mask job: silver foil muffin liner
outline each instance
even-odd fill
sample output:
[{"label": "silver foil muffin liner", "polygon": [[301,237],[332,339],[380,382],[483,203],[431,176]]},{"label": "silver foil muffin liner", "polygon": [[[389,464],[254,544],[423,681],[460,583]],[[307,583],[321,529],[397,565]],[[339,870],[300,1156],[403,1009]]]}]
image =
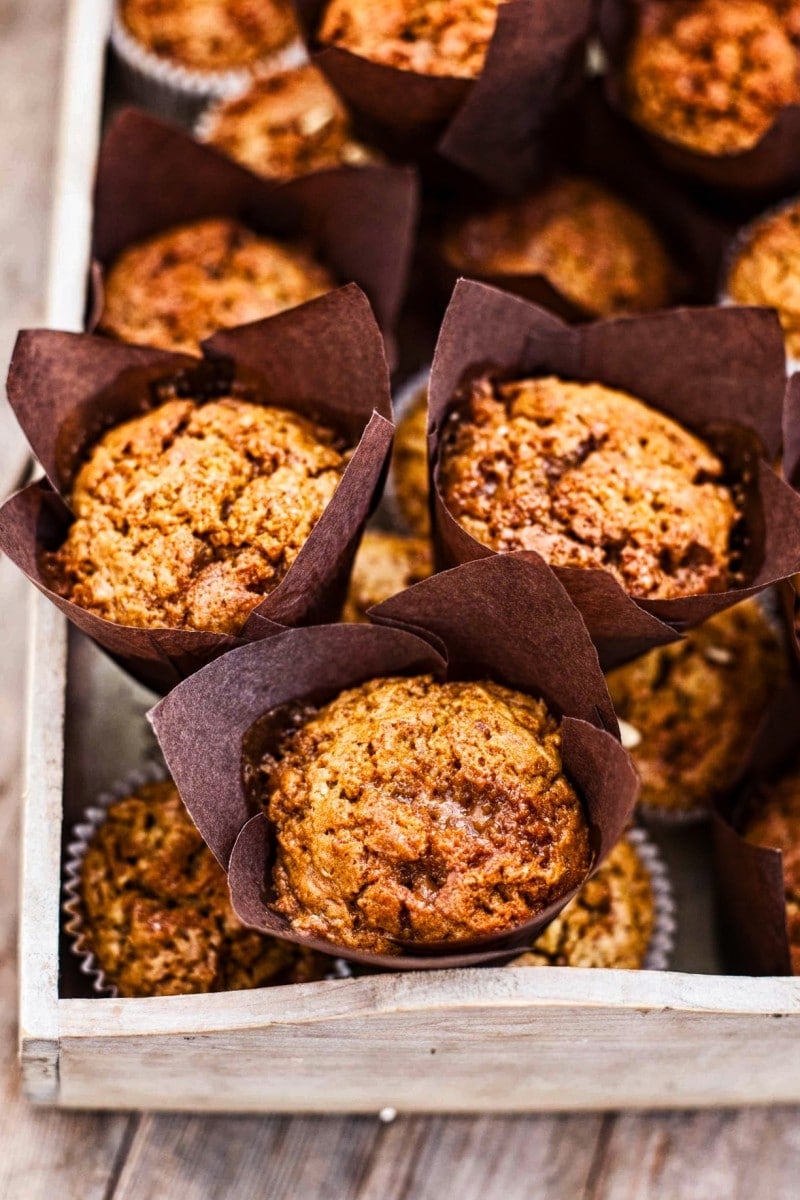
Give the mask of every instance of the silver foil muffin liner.
[{"label": "silver foil muffin liner", "polygon": [[[166,781],[170,777],[163,763],[153,761],[128,774],[106,791],[97,796],[93,804],[84,810],[81,820],[73,827],[66,849],[64,866],[62,912],[64,916],[64,928],[71,950],[77,959],[80,972],[90,980],[93,992],[97,997],[118,998],[119,992],[116,986],[108,980],[92,949],[90,936],[86,926],[80,892],[83,866],[88,847],[105,820],[109,809],[114,803],[131,795],[146,784]],[[350,965],[343,960],[334,959],[324,979],[334,980],[352,977]]]},{"label": "silver foil muffin liner", "polygon": [[129,100],[161,117],[191,126],[206,106],[215,99],[226,98],[243,90],[256,75],[269,75],[303,64],[309,57],[299,33],[288,43],[249,68],[242,68],[223,71],[203,71],[191,69],[169,61],[149,51],[135,39],[124,24],[119,1],[114,6],[110,39],[120,70],[122,84]]}]

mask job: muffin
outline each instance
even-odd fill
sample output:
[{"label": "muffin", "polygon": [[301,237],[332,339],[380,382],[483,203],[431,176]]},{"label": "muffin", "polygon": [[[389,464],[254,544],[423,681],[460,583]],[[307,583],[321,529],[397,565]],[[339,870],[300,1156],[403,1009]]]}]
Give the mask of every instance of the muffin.
[{"label": "muffin", "polygon": [[273,905],[297,931],[360,950],[396,955],[405,943],[458,942],[505,932],[535,917],[582,882],[593,861],[582,803],[562,769],[560,725],[541,701],[489,682],[435,682],[431,676],[375,679],[344,692],[318,710],[302,714],[274,756],[263,759],[263,803],[276,840]]},{"label": "muffin", "polygon": [[85,851],[80,877],[82,924],[79,949],[93,954],[108,983],[124,997],[204,993],[310,981],[322,978],[324,960],[313,953],[243,927],[231,909],[226,876],[190,819],[172,782],[146,783],[133,794],[112,804]]},{"label": "muffin", "polygon": [[706,444],[670,419],[627,394],[595,383],[579,383],[550,376],[503,383],[486,377],[475,380],[444,426],[437,475],[442,498],[453,516],[473,538],[496,551],[538,551],[552,566],[607,570],[631,596],[651,600],[722,591],[733,585],[733,541],[739,513],[733,491],[726,485],[724,464]]},{"label": "muffin", "polygon": [[71,506],[76,518],[59,550],[46,553],[43,568],[53,590],[91,612],[120,625],[193,629],[238,634],[253,608],[281,582],[334,493],[349,457],[332,430],[287,410],[228,396],[204,403],[196,398],[174,398],[106,432],[89,451],[72,487]]},{"label": "muffin", "polygon": [[422,537],[430,536],[427,434],[427,387],[421,389],[396,427],[391,467],[391,477],[396,501],[402,516],[413,533]]},{"label": "muffin", "polygon": [[785,893],[787,925],[792,973],[800,975],[800,771],[795,770],[765,790],[756,809],[742,831],[749,842],[781,851]]},{"label": "muffin", "polygon": [[198,72],[223,72],[242,69],[256,71],[263,62],[285,47],[299,35],[291,0],[118,0],[117,13],[122,26],[142,49],[169,64]]},{"label": "muffin", "polygon": [[593,876],[546,929],[530,951],[508,964],[514,967],[563,966],[593,968],[643,969],[655,924],[654,897],[649,874],[631,842],[623,837]]},{"label": "muffin", "polygon": [[254,81],[243,94],[221,101],[205,114],[200,129],[201,139],[261,176],[277,179],[290,179],[316,171],[347,165],[358,166],[377,160],[378,156],[353,138],[349,114],[322,74],[312,65],[305,66]]},{"label": "muffin", "polygon": [[169,229],[124,250],[109,268],[104,279],[104,303],[98,329],[121,341],[198,355],[201,342],[218,330],[258,320],[297,306],[337,287],[330,273],[304,249],[259,235],[230,219],[209,219]]},{"label": "muffin", "polygon": [[728,275],[726,288],[729,298],[739,304],[771,307],[776,311],[783,328],[788,355],[800,359],[800,200],[796,200],[764,217],[749,228],[736,254]]},{"label": "muffin", "polygon": [[705,156],[732,155],[752,149],[768,132],[786,106],[800,101],[797,52],[780,14],[770,4],[755,0],[665,0],[648,5],[629,48],[624,70],[625,104],[630,117],[647,131],[675,145]]},{"label": "muffin", "polygon": [[641,214],[600,185],[586,178],[563,178],[519,200],[505,202],[488,211],[452,223],[442,239],[444,257],[457,272],[468,275],[512,277],[520,277],[542,275],[557,292],[583,313],[596,317],[666,308],[674,294],[674,277],[667,253],[656,231]]},{"label": "muffin", "polygon": [[325,9],[318,37],[322,43],[336,45],[354,54],[384,65],[425,75],[475,79],[481,74],[497,20],[497,11],[503,0],[384,0],[378,5],[367,0],[331,0]]},{"label": "muffin", "polygon": [[366,622],[368,609],[386,600],[432,574],[433,568],[432,547],[428,539],[369,529],[364,535],[354,565],[347,600],[341,617],[344,622]]},{"label": "muffin", "polygon": [[743,769],[755,734],[767,705],[786,673],[785,656],[775,633],[756,600],[748,600],[714,617],[689,632],[683,641],[658,648],[608,675],[608,685],[618,716],[633,728],[630,750],[641,779],[640,804],[647,809],[677,814],[708,810],[716,798],[728,791]]}]

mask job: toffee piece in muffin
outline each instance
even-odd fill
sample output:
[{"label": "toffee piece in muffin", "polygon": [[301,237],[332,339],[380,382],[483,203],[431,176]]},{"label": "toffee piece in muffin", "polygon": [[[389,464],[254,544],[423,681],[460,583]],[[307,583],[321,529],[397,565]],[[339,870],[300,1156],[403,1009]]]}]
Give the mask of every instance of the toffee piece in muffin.
[{"label": "toffee piece in muffin", "polygon": [[123,342],[149,345],[173,351],[198,354],[201,342],[218,330],[268,317],[316,298],[337,286],[331,274],[303,248],[256,234],[234,220],[213,218],[173,228],[125,249],[107,271],[104,283],[104,305],[98,329]]},{"label": "toffee piece in muffin", "polygon": [[391,474],[395,497],[402,516],[414,534],[424,537],[430,536],[427,434],[427,412],[428,396],[426,387],[421,389],[396,427],[391,468]]},{"label": "toffee piece in muffin", "polygon": [[796,200],[763,218],[751,226],[731,266],[727,281],[727,291],[730,298],[739,304],[771,307],[776,311],[782,325],[788,354],[800,359],[800,200]]},{"label": "toffee piece in muffin", "polygon": [[452,223],[442,239],[444,258],[457,270],[466,275],[515,277],[541,275],[569,302],[587,315],[601,316],[658,309],[671,303],[676,279],[662,241],[648,220],[626,203],[592,180],[573,177],[561,179],[519,200],[505,202],[490,210]]},{"label": "toffee piece in muffin", "polygon": [[357,55],[385,65],[426,75],[473,78],[480,76],[496,25],[498,8],[505,0],[382,0],[379,5],[370,0],[330,0],[325,10],[319,33],[321,43],[336,45]]},{"label": "toffee piece in muffin", "polygon": [[439,486],[448,510],[475,539],[497,551],[534,550],[555,566],[606,570],[635,598],[666,599],[725,590],[732,583],[731,548],[739,511],[721,460],[702,440],[629,394],[594,383],[577,383],[549,376],[502,383],[484,377],[473,382],[464,403],[451,413],[440,447]]},{"label": "toffee piece in muffin", "polygon": [[188,816],[173,783],[148,783],[130,796],[113,803],[87,848],[82,866],[80,890],[85,939],[107,979],[123,997],[188,994],[252,988],[320,979],[324,973],[324,959],[308,951],[243,927],[231,908],[226,877]]},{"label": "toffee piece in muffin", "polygon": [[118,13],[123,26],[143,49],[173,65],[200,72],[221,72],[246,68],[254,70],[300,35],[291,0],[118,0]]},{"label": "toffee piece in muffin", "polygon": [[221,101],[205,115],[202,125],[202,139],[258,174],[268,178],[289,179],[317,171],[343,166],[360,166],[378,160],[379,156],[354,138],[349,113],[320,71],[310,64],[293,70],[255,80],[245,92],[233,98]]},{"label": "toffee piece in muffin", "polygon": [[632,734],[630,751],[642,782],[640,802],[644,808],[676,814],[706,809],[732,786],[745,764],[759,721],[786,672],[785,656],[776,634],[757,601],[750,599],[714,617],[689,632],[683,641],[656,649],[608,675],[608,685],[618,716],[630,725]]},{"label": "toffee piece in muffin", "polygon": [[545,930],[529,951],[508,965],[514,967],[564,966],[586,968],[643,969],[654,929],[654,899],[650,876],[634,846],[627,838],[622,838],[593,876]]},{"label": "toffee piece in muffin", "polygon": [[785,107],[800,101],[797,52],[781,16],[771,4],[755,0],[664,0],[649,4],[630,46],[625,69],[624,82],[628,114],[643,128],[669,142],[709,157],[749,151],[765,136]]},{"label": "toffee piece in muffin", "polygon": [[428,539],[377,530],[366,530],[355,560],[347,599],[341,619],[347,622],[366,622],[369,609],[431,575],[433,568],[432,546]]},{"label": "toffee piece in muffin", "polygon": [[173,399],[108,431],[91,449],[72,486],[71,505],[76,517],[62,546],[44,559],[50,586],[85,609],[111,621],[130,626],[183,628],[237,634],[256,605],[280,583],[330,500],[347,465],[348,452],[332,430],[288,410],[227,396],[205,403],[189,398]]},{"label": "toffee piece in muffin", "polygon": [[593,863],[583,805],[562,769],[560,724],[541,701],[489,682],[438,682],[427,677],[375,679],[340,694],[288,734],[276,758],[264,760],[264,805],[277,839],[273,877],[276,909],[286,916],[295,930],[353,948],[387,954],[400,953],[399,943],[455,942],[506,932],[534,917],[580,884]]},{"label": "toffee piece in muffin", "polygon": [[747,840],[755,844],[781,851],[785,893],[787,925],[792,973],[800,975],[800,771],[796,768],[762,792],[758,804],[746,824],[743,832]]}]

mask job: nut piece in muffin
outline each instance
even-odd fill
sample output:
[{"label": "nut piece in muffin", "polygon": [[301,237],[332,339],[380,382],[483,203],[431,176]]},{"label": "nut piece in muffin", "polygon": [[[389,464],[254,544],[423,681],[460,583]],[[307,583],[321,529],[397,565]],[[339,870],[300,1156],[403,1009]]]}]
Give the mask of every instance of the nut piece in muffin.
[{"label": "nut piece in muffin", "polygon": [[727,282],[727,291],[730,298],[738,304],[770,307],[776,311],[782,325],[788,354],[800,359],[800,201],[794,201],[759,221],[750,229],[731,267]]},{"label": "nut piece in muffin", "polygon": [[795,769],[764,790],[757,807],[750,817],[743,831],[746,838],[752,843],[781,851],[785,893],[787,924],[792,973],[800,975],[800,771]]},{"label": "nut piece in muffin", "polygon": [[257,69],[262,63],[300,35],[290,0],[119,0],[119,14],[123,26],[142,48],[174,65],[203,72],[225,71],[246,68]]},{"label": "nut piece in muffin", "polygon": [[111,805],[104,821],[92,838],[82,863],[80,890],[85,938],[107,980],[124,997],[135,997],[216,992],[316,980],[324,975],[324,959],[308,951],[243,927],[231,908],[226,877],[188,816],[173,783],[148,783],[130,796]]},{"label": "nut piece in muffin", "polygon": [[755,146],[774,124],[784,107],[800,100],[797,52],[779,15],[770,4],[758,0],[667,0],[649,5],[629,49],[624,78],[627,112],[638,124],[659,137],[697,153],[714,156],[744,152]]},{"label": "nut piece in muffin", "polygon": [[273,875],[275,906],[297,930],[349,947],[386,954],[400,953],[399,943],[455,942],[507,932],[535,916],[583,882],[592,862],[587,823],[580,799],[562,770],[560,724],[541,701],[489,682],[435,682],[431,677],[375,679],[340,694],[287,735],[276,759],[264,759],[264,803],[278,846]]},{"label": "nut piece in muffin", "polygon": [[654,899],[649,873],[631,842],[624,837],[614,848],[599,869],[547,928],[529,951],[508,965],[514,967],[564,966],[588,968],[642,969],[650,946],[654,924]]},{"label": "nut piece in muffin", "polygon": [[227,396],[205,403],[188,398],[173,399],[108,431],[90,451],[72,486],[71,505],[76,517],[61,548],[45,555],[45,570],[54,591],[107,620],[130,626],[189,628],[235,635],[261,600],[280,583],[334,493],[349,457],[333,431],[288,410]]},{"label": "nut piece in muffin", "polygon": [[353,138],[349,113],[321,72],[309,64],[293,70],[255,80],[245,92],[233,98],[220,101],[204,116],[201,139],[261,176],[278,179],[289,179],[313,172],[345,165],[359,166],[379,160],[378,155]]},{"label": "nut piece in muffin", "polygon": [[396,426],[392,458],[391,473],[395,497],[402,516],[414,534],[424,537],[430,536],[427,434],[427,387],[423,387]]},{"label": "nut piece in muffin", "polygon": [[325,10],[319,33],[321,43],[336,45],[357,55],[385,65],[425,75],[476,78],[481,74],[497,20],[497,11],[503,0],[381,0],[380,5],[368,0],[331,0]]},{"label": "nut piece in muffin", "polygon": [[550,376],[503,383],[485,377],[472,383],[466,402],[450,415],[440,447],[439,486],[448,510],[475,539],[497,551],[534,550],[552,565],[606,570],[635,598],[660,599],[725,590],[731,582],[731,543],[738,515],[734,497],[724,482],[725,466],[707,445],[679,425],[628,394],[594,383],[576,383]]},{"label": "nut piece in muffin", "polygon": [[328,271],[302,248],[258,235],[235,221],[213,218],[173,228],[125,249],[107,271],[104,282],[104,305],[98,329],[123,342],[149,345],[172,351],[198,354],[201,342],[218,330],[263,319],[306,302],[334,289],[337,284]]},{"label": "nut piece in muffin", "polygon": [[367,610],[431,575],[433,568],[432,548],[429,539],[375,530],[366,530],[355,560],[348,594],[342,617],[345,622],[367,622]]},{"label": "nut piece in muffin", "polygon": [[517,201],[508,201],[490,210],[450,224],[441,243],[444,256],[457,271],[468,275],[543,276],[558,293],[587,315],[598,316],[652,310],[667,306],[673,297],[675,277],[662,241],[647,219],[602,186],[588,179],[573,177],[561,179]]},{"label": "nut piece in muffin", "polygon": [[673,813],[691,812],[709,808],[715,798],[727,792],[743,769],[762,715],[786,671],[785,656],[777,636],[757,601],[750,599],[714,617],[689,632],[683,641],[656,649],[609,674],[608,687],[619,718],[630,725],[638,741],[630,750],[642,782],[640,803],[644,808]]}]

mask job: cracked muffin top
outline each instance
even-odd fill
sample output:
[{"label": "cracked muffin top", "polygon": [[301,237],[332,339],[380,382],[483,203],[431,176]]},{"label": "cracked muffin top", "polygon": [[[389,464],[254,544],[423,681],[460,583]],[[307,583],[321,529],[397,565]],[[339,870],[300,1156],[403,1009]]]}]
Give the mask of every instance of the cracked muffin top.
[{"label": "cracked muffin top", "polygon": [[260,175],[270,178],[289,179],[316,171],[347,165],[357,166],[380,160],[378,155],[353,138],[349,113],[320,71],[309,64],[294,70],[254,80],[246,92],[231,99],[220,101],[204,118],[203,140]]},{"label": "cracked muffin top", "polygon": [[370,60],[400,69],[427,75],[475,78],[480,75],[495,28],[499,6],[505,0],[381,0],[380,5],[368,0],[331,0],[325,10],[319,33],[321,43],[333,44]]},{"label": "cracked muffin top", "polygon": [[402,516],[414,534],[425,537],[430,535],[427,433],[427,409],[428,399],[427,386],[420,391],[396,426],[392,457],[391,471],[395,497]]},{"label": "cracked muffin top", "polygon": [[687,633],[684,640],[654,650],[609,674],[607,683],[618,716],[635,730],[630,752],[641,779],[640,803],[643,807],[685,813],[709,806],[732,786],[744,766],[757,729],[768,703],[787,672],[785,656],[776,634],[756,600],[748,600],[720,614]]},{"label": "cracked muffin top", "polygon": [[795,201],[758,221],[749,231],[742,247],[736,256],[728,276],[727,288],[730,298],[739,304],[771,307],[776,311],[781,322],[788,354],[800,358],[800,201]]},{"label": "cracked muffin top", "polygon": [[121,0],[120,14],[123,25],[141,46],[160,58],[189,69],[203,71],[222,71],[256,66],[300,35],[290,0]]},{"label": "cracked muffin top", "polygon": [[431,575],[433,568],[432,548],[429,539],[375,530],[366,530],[354,563],[347,599],[341,619],[347,622],[367,622],[367,610]]},{"label": "cracked muffin top", "polygon": [[474,381],[465,400],[450,415],[443,429],[439,458],[439,487],[448,510],[475,539],[497,551],[535,550],[554,566],[608,570],[626,591],[637,598],[660,599],[725,590],[732,583],[731,546],[738,513],[721,460],[698,437],[630,395],[595,383],[576,383],[550,376],[503,383],[484,378]]},{"label": "cracked muffin top", "polygon": [[107,432],[90,451],[72,487],[71,506],[76,517],[61,548],[45,555],[45,570],[53,590],[99,616],[127,626],[188,628],[236,635],[255,606],[280,583],[334,493],[349,457],[333,431],[290,411],[228,396],[205,403],[190,399],[174,399]]},{"label": "cracked muffin top", "polygon": [[717,156],[749,150],[764,137],[785,106],[800,101],[797,52],[780,16],[771,5],[752,0],[667,0],[648,6],[628,52],[624,78],[627,112],[642,127],[666,140],[705,155]]},{"label": "cracked muffin top", "polygon": [[652,310],[669,305],[673,292],[673,272],[661,239],[648,221],[632,207],[595,182],[577,177],[561,179],[526,197],[453,223],[443,236],[443,252],[454,268],[466,274],[543,275],[561,295],[587,314],[598,316]]},{"label": "cracked muffin top", "polygon": [[125,997],[202,993],[317,980],[325,973],[323,957],[243,927],[231,908],[226,877],[189,817],[172,782],[148,783],[130,796],[114,803],[88,846],[82,866],[80,894],[87,940],[108,981]]},{"label": "cracked muffin top", "polygon": [[787,925],[793,974],[800,974],[800,771],[795,769],[761,792],[759,802],[744,829],[744,836],[752,843],[781,851],[787,914]]},{"label": "cracked muffin top", "polygon": [[297,930],[350,947],[385,954],[399,953],[398,940],[415,943],[452,942],[505,932],[533,917],[581,883],[591,865],[588,828],[580,800],[562,770],[560,725],[541,701],[492,683],[438,682],[425,677],[376,679],[341,693],[287,735],[276,759],[264,759],[264,805],[278,842],[273,877],[277,908]]},{"label": "cracked muffin top", "polygon": [[539,937],[530,951],[511,962],[510,967],[564,966],[590,968],[642,969],[648,953],[654,925],[654,900],[650,876],[635,848],[627,838],[622,838],[597,871]]},{"label": "cracked muffin top", "polygon": [[266,318],[320,296],[337,286],[330,273],[303,248],[258,235],[235,221],[215,218],[175,227],[125,249],[107,271],[104,282],[104,305],[98,329],[123,342],[149,345],[172,351],[198,354],[201,342],[218,330]]}]

